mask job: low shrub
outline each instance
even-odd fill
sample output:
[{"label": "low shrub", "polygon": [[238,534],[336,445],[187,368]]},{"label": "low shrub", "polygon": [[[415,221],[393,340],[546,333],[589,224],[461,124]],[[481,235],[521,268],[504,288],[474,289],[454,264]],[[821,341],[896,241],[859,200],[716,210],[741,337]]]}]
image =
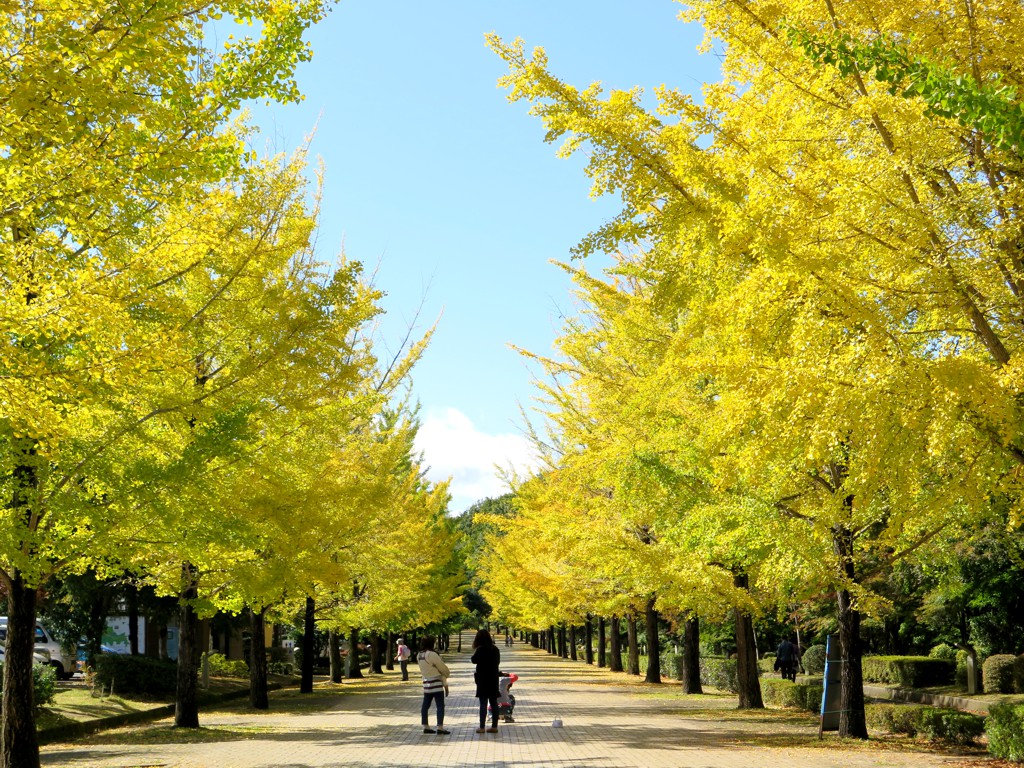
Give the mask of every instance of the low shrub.
[{"label": "low shrub", "polygon": [[988,738],[988,750],[993,756],[1017,762],[1024,762],[1024,704],[1007,704],[994,705],[990,708],[989,715],[985,722],[985,732]]},{"label": "low shrub", "polygon": [[682,654],[666,653],[661,655],[661,669],[663,676],[680,681],[683,679],[683,658]]},{"label": "low shrub", "polygon": [[907,687],[922,687],[952,684],[955,673],[955,663],[949,660],[919,656],[865,656],[862,660],[863,679],[868,682],[876,682]]},{"label": "low shrub", "polygon": [[823,675],[826,656],[826,647],[823,645],[811,645],[804,653],[801,660],[803,666],[807,674],[812,675]]},{"label": "low shrub", "polygon": [[974,743],[985,730],[985,717],[951,708],[942,708],[912,704],[870,704],[865,707],[866,720],[869,727],[890,733],[924,737],[930,740],[962,745]]},{"label": "low shrub", "polygon": [[96,658],[95,677],[95,684],[101,688],[109,690],[112,684],[116,694],[140,694],[156,696],[163,696],[174,692],[176,688],[177,665],[174,661],[138,656],[111,654],[101,654]]},{"label": "low shrub", "polygon": [[972,744],[983,734],[985,721],[983,716],[951,708],[926,707],[921,710],[918,721],[918,733],[932,740],[945,742],[960,745]]},{"label": "low shrub", "polygon": [[806,702],[803,690],[798,690],[798,685],[788,680],[772,678],[765,678],[760,681],[762,696],[764,703],[776,706],[804,708]]},{"label": "low shrub", "polygon": [[[56,692],[57,675],[56,670],[53,666],[41,664],[33,664],[34,705],[36,710],[53,703]],[[0,668],[0,678],[2,678],[2,668]]]},{"label": "low shrub", "polygon": [[762,678],[760,682],[762,694],[765,703],[777,706],[800,708],[817,714],[820,710],[823,687],[821,680],[811,680],[795,683],[788,680],[773,678]]},{"label": "low shrub", "polygon": [[739,692],[736,660],[717,657],[702,656],[700,660],[700,675],[702,684],[711,687],[724,691],[735,693]]},{"label": "low shrub", "polygon": [[908,704],[869,704],[864,707],[867,726],[885,732],[913,736],[917,735],[921,709],[925,709],[924,705]]},{"label": "low shrub", "polygon": [[1016,656],[1013,666],[1013,684],[1015,693],[1024,694],[1024,654]]},{"label": "low shrub", "polygon": [[211,653],[207,656],[211,676],[228,677],[249,678],[249,668],[247,663],[242,660],[228,660],[222,653]]},{"label": "low shrub", "polygon": [[290,676],[294,674],[294,667],[292,663],[284,661],[270,661],[268,664],[268,673],[270,674]]},{"label": "low shrub", "polygon": [[987,658],[982,666],[983,689],[985,693],[1002,693],[1006,694],[1013,693],[1014,687],[1014,670],[1015,656],[1007,654],[996,654]]},{"label": "low shrub", "polygon": [[[33,700],[35,712],[53,702],[56,691],[56,672],[53,666],[39,663],[34,663],[32,668],[33,686]],[[4,669],[4,662],[0,660],[0,694],[2,694],[2,685]]]}]

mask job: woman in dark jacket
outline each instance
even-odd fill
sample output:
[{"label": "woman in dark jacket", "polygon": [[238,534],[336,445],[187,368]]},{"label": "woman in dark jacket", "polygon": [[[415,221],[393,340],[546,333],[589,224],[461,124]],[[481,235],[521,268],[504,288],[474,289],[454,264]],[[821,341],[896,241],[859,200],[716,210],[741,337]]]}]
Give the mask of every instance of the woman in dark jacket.
[{"label": "woman in dark jacket", "polygon": [[492,725],[485,732],[498,733],[498,711],[497,700],[499,692],[500,651],[494,644],[490,634],[486,629],[480,629],[473,642],[474,653],[470,661],[476,665],[474,677],[476,685],[476,695],[480,700],[480,726],[475,733],[484,733],[488,706],[490,704],[492,716]]}]

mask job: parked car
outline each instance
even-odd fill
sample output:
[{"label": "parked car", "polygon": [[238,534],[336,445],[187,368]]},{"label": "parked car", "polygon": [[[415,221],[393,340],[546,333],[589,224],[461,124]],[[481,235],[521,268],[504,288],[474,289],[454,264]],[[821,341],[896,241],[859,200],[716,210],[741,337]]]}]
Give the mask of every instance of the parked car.
[{"label": "parked car", "polygon": [[[76,668],[75,661],[70,657],[66,659],[61,645],[41,623],[37,622],[35,630],[35,646],[36,652],[44,652],[48,659],[47,663],[53,666],[59,679],[70,679]],[[8,617],[0,615],[0,645],[5,645],[7,636]]]},{"label": "parked car", "polygon": [[[50,665],[50,657],[48,652],[44,649],[34,649],[33,656],[34,663]],[[0,645],[0,662],[5,661],[5,650],[4,646]]]}]

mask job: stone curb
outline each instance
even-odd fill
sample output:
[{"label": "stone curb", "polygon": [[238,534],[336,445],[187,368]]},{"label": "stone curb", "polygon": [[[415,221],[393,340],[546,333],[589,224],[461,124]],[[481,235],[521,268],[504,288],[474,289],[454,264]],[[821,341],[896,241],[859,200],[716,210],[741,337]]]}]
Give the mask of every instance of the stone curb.
[{"label": "stone curb", "polygon": [[871,698],[896,702],[920,703],[940,707],[952,708],[977,714],[987,715],[989,710],[989,702],[982,701],[944,694],[932,694],[913,689],[868,685],[864,685],[864,693]]}]

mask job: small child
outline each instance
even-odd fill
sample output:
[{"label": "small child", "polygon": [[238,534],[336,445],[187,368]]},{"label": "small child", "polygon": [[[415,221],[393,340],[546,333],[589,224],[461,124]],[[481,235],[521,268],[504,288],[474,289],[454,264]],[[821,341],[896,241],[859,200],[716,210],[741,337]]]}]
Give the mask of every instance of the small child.
[{"label": "small child", "polygon": [[515,696],[510,693],[510,688],[519,678],[513,673],[499,672],[499,696],[497,701],[498,705],[498,713],[503,717],[503,721],[507,723],[515,722],[512,714],[515,704]]}]

